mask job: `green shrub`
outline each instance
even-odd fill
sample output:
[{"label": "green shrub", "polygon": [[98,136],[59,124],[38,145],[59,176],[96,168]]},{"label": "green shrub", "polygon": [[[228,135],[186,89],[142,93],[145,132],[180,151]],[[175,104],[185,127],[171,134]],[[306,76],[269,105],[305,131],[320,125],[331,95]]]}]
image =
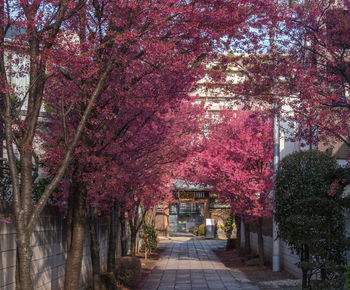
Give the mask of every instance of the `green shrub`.
[{"label": "green shrub", "polygon": [[[341,195],[343,189],[340,185],[335,193],[330,194],[331,185],[335,179],[340,169],[337,164],[336,160],[318,151],[307,151],[291,154],[281,161],[276,179],[275,210],[275,218],[278,223],[279,234],[300,257],[298,265],[303,270],[303,287],[310,289],[342,289],[344,275],[345,258],[344,254],[345,244],[343,202]],[[320,273],[321,280],[311,281],[311,273]]]},{"label": "green shrub", "polygon": [[205,234],[205,224],[201,224],[198,228],[197,233],[199,236],[204,236]]},{"label": "green shrub", "polygon": [[0,179],[0,200],[4,200],[8,201],[12,200],[12,181],[11,177],[7,174],[3,174],[2,178],[1,176]]},{"label": "green shrub", "polygon": [[152,251],[153,250],[157,248],[157,236],[155,227],[152,225],[143,224],[143,232],[142,236],[143,242],[140,250],[145,252],[145,259],[147,259],[147,257]]},{"label": "green shrub", "polygon": [[350,289],[350,261],[347,266],[345,281],[346,281],[346,285],[347,289]]},{"label": "green shrub", "polygon": [[[3,176],[0,177],[0,200],[3,200],[10,201],[13,199],[12,188],[12,180],[7,168],[5,168],[5,172],[4,172]],[[32,199],[34,203],[38,202],[42,195],[46,187],[51,181],[51,179],[47,178],[41,178],[36,180],[33,184],[32,191]],[[57,203],[55,198],[51,196],[48,201],[49,204],[53,204]],[[58,192],[58,189],[56,189],[55,192]]]},{"label": "green shrub", "polygon": [[231,237],[234,224],[234,220],[232,215],[231,215],[227,218],[225,226],[225,231],[227,239],[230,239]]},{"label": "green shrub", "polygon": [[[49,185],[51,183],[51,179],[47,178],[42,178],[33,184],[33,191],[32,189],[33,194],[33,198],[34,202],[38,202],[45,190],[48,184]],[[49,203],[51,203],[53,202],[53,198],[51,197],[49,201]]]}]

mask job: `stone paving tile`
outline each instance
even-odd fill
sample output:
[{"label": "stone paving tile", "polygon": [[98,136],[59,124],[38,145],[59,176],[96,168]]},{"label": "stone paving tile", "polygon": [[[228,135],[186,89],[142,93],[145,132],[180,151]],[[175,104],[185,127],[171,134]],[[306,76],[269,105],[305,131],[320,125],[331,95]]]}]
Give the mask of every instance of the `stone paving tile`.
[{"label": "stone paving tile", "polygon": [[212,250],[220,247],[224,247],[226,241],[214,240],[206,240],[191,238],[181,238],[177,237],[165,243],[166,249],[161,258],[147,280],[142,289],[145,290],[168,290],[172,289],[181,290],[204,290],[219,289],[236,290],[240,289],[245,290],[257,290],[258,288],[250,283],[243,273],[236,269],[233,271],[226,267],[219,260]]}]

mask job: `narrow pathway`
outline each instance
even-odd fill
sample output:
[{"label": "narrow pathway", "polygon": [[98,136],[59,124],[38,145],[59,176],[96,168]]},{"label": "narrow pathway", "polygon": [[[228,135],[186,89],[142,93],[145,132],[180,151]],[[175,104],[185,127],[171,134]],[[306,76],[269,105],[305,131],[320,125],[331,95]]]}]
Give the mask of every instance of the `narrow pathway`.
[{"label": "narrow pathway", "polygon": [[183,237],[177,237],[173,238],[169,241],[163,241],[162,244],[166,249],[161,258],[143,286],[142,290],[163,290],[176,289],[187,290],[225,289],[234,290],[238,289],[247,290],[258,290],[239,270],[231,270],[219,261],[212,249],[224,247],[226,241],[214,240],[207,240],[197,239],[194,237],[185,236]]}]

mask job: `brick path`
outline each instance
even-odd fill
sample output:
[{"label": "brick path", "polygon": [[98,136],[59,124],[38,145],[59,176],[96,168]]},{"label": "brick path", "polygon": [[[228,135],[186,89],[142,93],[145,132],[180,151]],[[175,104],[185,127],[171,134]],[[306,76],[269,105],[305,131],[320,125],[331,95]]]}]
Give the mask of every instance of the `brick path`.
[{"label": "brick path", "polygon": [[202,240],[184,236],[172,238],[171,241],[163,241],[161,245],[166,247],[165,251],[147,280],[142,289],[145,290],[161,290],[178,289],[185,290],[190,289],[194,290],[219,289],[225,289],[234,290],[238,289],[247,290],[259,290],[238,270],[231,270],[218,260],[212,249],[224,247],[226,241],[214,240]]}]

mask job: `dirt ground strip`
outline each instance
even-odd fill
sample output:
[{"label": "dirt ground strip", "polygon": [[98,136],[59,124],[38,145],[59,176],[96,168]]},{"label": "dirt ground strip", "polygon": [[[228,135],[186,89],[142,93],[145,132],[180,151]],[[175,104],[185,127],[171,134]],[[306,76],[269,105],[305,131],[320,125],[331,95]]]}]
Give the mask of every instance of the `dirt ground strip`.
[{"label": "dirt ground strip", "polygon": [[235,251],[227,251],[223,248],[214,250],[214,252],[225,266],[231,268],[233,271],[236,270],[243,272],[246,277],[261,289],[265,290],[280,289],[292,290],[301,289],[301,281],[293,276],[287,272],[282,270],[278,272],[273,272],[269,264],[265,265],[265,267],[253,266],[245,266],[245,257],[239,257]]}]

